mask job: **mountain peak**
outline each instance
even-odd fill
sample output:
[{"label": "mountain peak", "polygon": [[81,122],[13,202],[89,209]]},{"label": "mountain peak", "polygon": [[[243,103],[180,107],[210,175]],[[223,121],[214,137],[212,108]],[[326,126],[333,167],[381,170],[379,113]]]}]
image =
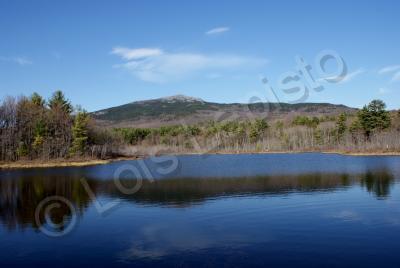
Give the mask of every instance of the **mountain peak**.
[{"label": "mountain peak", "polygon": [[106,124],[123,127],[133,126],[136,127],[151,127],[165,125],[182,124],[181,119],[185,117],[185,122],[192,124],[214,120],[222,120],[221,114],[225,118],[229,118],[248,119],[250,112],[252,117],[259,117],[265,118],[267,115],[271,120],[276,118],[283,119],[293,117],[293,115],[335,115],[344,112],[352,113],[357,110],[341,105],[337,105],[325,103],[301,103],[297,104],[279,103],[265,103],[242,104],[238,103],[224,104],[208,102],[201,99],[184,95],[175,95],[167,97],[133,102],[119,106],[113,107],[92,113],[96,119],[101,120]]},{"label": "mountain peak", "polygon": [[205,101],[200,98],[198,98],[187,96],[180,94],[179,95],[175,95],[166,97],[160,98],[157,100],[165,101],[170,103],[173,102],[178,102],[176,101],[183,102],[203,102]]}]

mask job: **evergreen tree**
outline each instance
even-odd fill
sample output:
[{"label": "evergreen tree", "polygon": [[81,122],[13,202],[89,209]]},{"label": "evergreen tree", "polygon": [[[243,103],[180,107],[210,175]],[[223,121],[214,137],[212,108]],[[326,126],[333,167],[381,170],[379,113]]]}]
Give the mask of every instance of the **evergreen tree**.
[{"label": "evergreen tree", "polygon": [[38,93],[34,92],[31,96],[31,102],[35,105],[39,107],[44,107],[45,105],[45,101]]},{"label": "evergreen tree", "polygon": [[259,139],[260,135],[260,134],[257,129],[256,127],[252,126],[250,129],[249,138],[250,136],[250,141],[253,142],[257,141]]},{"label": "evergreen tree", "polygon": [[250,140],[254,142],[255,141],[261,137],[265,132],[268,127],[269,127],[267,121],[266,123],[265,119],[256,119],[254,123],[251,124],[250,128],[250,132],[249,134]]},{"label": "evergreen tree", "polygon": [[72,145],[70,149],[70,153],[74,155],[78,154],[79,155],[85,154],[84,153],[87,145],[88,137],[88,130],[89,116],[87,112],[83,111],[82,112],[78,112],[76,116],[75,117],[74,123],[72,127]]},{"label": "evergreen tree", "polygon": [[397,130],[400,131],[400,110],[398,110],[397,113],[396,122],[397,126]]},{"label": "evergreen tree", "polygon": [[266,123],[265,119],[256,119],[255,122],[255,126],[258,132],[260,133],[264,133],[267,128],[269,127],[267,121]]},{"label": "evergreen tree", "polygon": [[49,105],[50,109],[54,110],[55,109],[60,109],[66,113],[69,114],[72,112],[73,108],[71,104],[65,97],[63,93],[64,92],[57,90],[59,91],[55,91],[49,101]]},{"label": "evergreen tree", "polygon": [[336,127],[337,135],[338,140],[340,140],[343,136],[347,128],[346,122],[347,120],[347,115],[345,113],[341,113],[338,118],[336,123]]},{"label": "evergreen tree", "polygon": [[389,128],[391,124],[391,120],[389,112],[384,109],[386,109],[386,105],[383,101],[379,100],[372,100],[368,105],[363,107],[363,109],[359,111],[357,116],[366,137],[369,138],[370,134],[374,131],[380,131]]},{"label": "evergreen tree", "polygon": [[45,140],[46,131],[47,125],[46,127],[45,108],[46,110],[45,105],[46,103],[43,97],[38,94],[39,93],[34,92],[31,96],[30,98],[30,102],[31,102],[33,106],[32,108],[33,118],[32,117],[34,128],[34,137],[31,146],[34,151],[36,155],[40,155],[42,147],[43,144]]}]

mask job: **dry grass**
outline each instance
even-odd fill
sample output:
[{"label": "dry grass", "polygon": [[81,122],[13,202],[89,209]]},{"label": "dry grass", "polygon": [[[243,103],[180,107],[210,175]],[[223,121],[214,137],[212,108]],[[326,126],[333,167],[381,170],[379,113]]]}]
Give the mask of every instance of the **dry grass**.
[{"label": "dry grass", "polygon": [[88,166],[93,165],[106,164],[110,162],[110,160],[89,160],[75,161],[61,160],[41,161],[37,160],[33,161],[29,161],[19,160],[21,161],[13,162],[0,162],[0,169],[15,169],[34,168],[38,168],[61,167],[66,167],[73,166],[77,167],[82,166]]},{"label": "dry grass", "polygon": [[70,160],[66,159],[44,160],[21,160],[14,162],[0,162],[0,169],[15,169],[36,168],[40,168],[63,167],[79,167],[106,164],[117,161],[130,160],[134,160],[139,158],[136,156],[129,157],[118,157],[110,159],[76,159]]}]

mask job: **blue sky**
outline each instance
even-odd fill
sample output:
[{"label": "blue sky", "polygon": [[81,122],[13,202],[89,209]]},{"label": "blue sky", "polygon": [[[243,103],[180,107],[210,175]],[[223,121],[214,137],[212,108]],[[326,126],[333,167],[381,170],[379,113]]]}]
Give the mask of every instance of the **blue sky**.
[{"label": "blue sky", "polygon": [[[258,100],[294,102],[302,99],[304,86],[309,87],[309,95],[303,101],[341,103],[358,108],[376,97],[384,100],[390,108],[399,108],[400,92],[400,1],[394,1],[266,1],[62,1],[10,1],[0,0],[0,98],[9,95],[31,94],[34,90],[48,98],[55,89],[61,89],[74,104],[79,104],[90,111],[139,100],[179,94],[189,95],[216,102],[247,102],[255,96]],[[300,57],[311,67],[310,73],[323,89],[315,91],[302,75],[296,83],[301,86],[299,92],[285,92],[281,82],[282,78],[299,71],[296,59]],[[323,55],[328,49],[341,57],[347,67],[347,72],[337,82],[329,83],[323,80],[338,71],[339,62],[332,58],[325,63],[326,76],[317,72],[318,55]]]}]

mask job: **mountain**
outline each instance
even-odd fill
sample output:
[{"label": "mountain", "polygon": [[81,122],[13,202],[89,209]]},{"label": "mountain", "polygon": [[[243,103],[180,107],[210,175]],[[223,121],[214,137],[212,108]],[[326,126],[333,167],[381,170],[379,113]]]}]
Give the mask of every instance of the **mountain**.
[{"label": "mountain", "polygon": [[127,104],[97,111],[91,114],[99,123],[107,126],[126,127],[130,126],[141,127],[157,127],[163,125],[184,124],[192,124],[212,120],[219,121],[225,119],[235,120],[236,119],[245,119],[261,117],[267,118],[272,120],[277,118],[282,119],[299,115],[335,115],[344,112],[353,113],[356,109],[341,105],[325,103],[299,103],[295,104],[281,103],[254,103],[250,104],[236,103],[228,103],[230,104],[208,102],[201,99],[182,95],[177,95],[168,97],[132,102]]}]

